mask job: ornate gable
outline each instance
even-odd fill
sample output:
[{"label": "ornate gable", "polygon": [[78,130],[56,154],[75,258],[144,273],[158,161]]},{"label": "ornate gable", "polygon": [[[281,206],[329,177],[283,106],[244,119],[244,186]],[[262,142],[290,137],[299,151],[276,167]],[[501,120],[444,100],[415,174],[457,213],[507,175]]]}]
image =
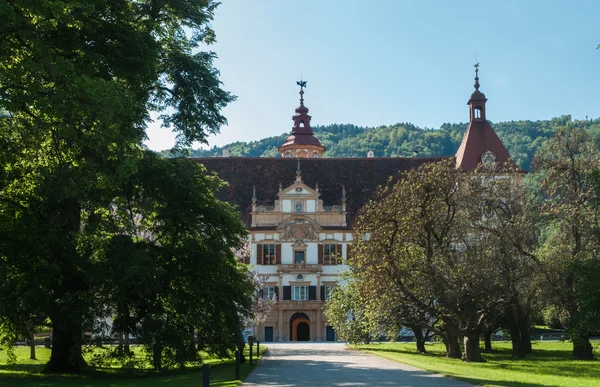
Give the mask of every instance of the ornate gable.
[{"label": "ornate gable", "polygon": [[272,206],[266,205],[257,205],[257,200],[255,192],[253,193],[252,216],[251,227],[271,227],[276,228],[286,240],[301,240],[314,238],[323,227],[346,227],[345,188],[342,192],[341,205],[324,206],[318,186],[313,188],[303,182],[300,167],[300,161],[298,160],[295,182],[289,186],[284,188],[280,186],[277,198]]}]

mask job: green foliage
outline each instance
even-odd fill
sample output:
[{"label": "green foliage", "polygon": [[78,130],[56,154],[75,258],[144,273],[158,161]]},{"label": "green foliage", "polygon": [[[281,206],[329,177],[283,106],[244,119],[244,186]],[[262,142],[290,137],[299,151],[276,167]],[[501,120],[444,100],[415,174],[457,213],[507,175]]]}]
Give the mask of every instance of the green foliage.
[{"label": "green foliage", "polygon": [[[373,150],[376,157],[403,157],[452,156],[457,152],[468,123],[451,124],[446,122],[438,129],[423,129],[409,123],[399,123],[394,125],[374,127],[360,127],[349,124],[335,124],[313,127],[314,134],[327,149],[323,157],[365,157],[368,151]],[[499,122],[492,125],[518,166],[525,170],[530,170],[535,153],[555,132],[559,126],[569,123],[583,127],[593,138],[600,138],[600,119],[590,120],[572,121],[568,114],[550,120],[534,121],[517,121]],[[288,133],[250,142],[235,142],[222,147],[214,146],[210,149],[197,149],[190,151],[189,155],[193,157],[215,157],[220,156],[224,147],[229,148],[231,156],[262,157],[280,157],[276,148],[283,144]],[[166,150],[159,153],[163,156],[170,157],[182,154]]]},{"label": "green foliage", "polygon": [[597,143],[589,133],[578,127],[566,126],[560,128],[552,139],[541,148],[536,158],[536,164],[541,176],[539,196],[543,198],[539,208],[540,246],[536,254],[540,260],[540,267],[546,278],[548,297],[556,308],[559,315],[564,317],[564,324],[570,334],[574,344],[574,354],[576,358],[589,359],[593,356],[589,338],[600,333],[600,325],[598,319],[598,293],[594,290],[598,285],[598,278],[594,273],[598,273],[597,253],[600,248],[600,239],[598,233],[600,202],[597,176],[600,170],[600,154]]},{"label": "green foliage", "polygon": [[[171,363],[182,364],[190,354],[191,342],[201,335],[215,344],[215,351],[225,351],[248,308],[250,290],[242,278],[248,277],[230,252],[245,233],[242,222],[228,204],[215,200],[214,191],[222,184],[189,159],[164,161],[142,149],[149,111],[158,111],[164,124],[177,133],[177,148],[184,148],[217,132],[226,121],[219,110],[234,98],[221,88],[217,70],[213,66],[214,53],[198,50],[215,40],[210,24],[217,3],[210,1],[55,0],[40,2],[4,2],[0,4],[0,164],[0,282],[3,336],[20,334],[38,318],[51,320],[53,335],[53,351],[47,370],[55,372],[80,371],[86,367],[81,348],[85,341],[84,331],[95,328],[100,317],[114,316],[117,332],[139,332],[149,344],[156,341]],[[215,279],[222,276],[230,282],[221,287]]]},{"label": "green foliage", "polygon": [[368,318],[365,312],[364,306],[359,297],[355,282],[349,282],[333,289],[332,295],[326,306],[325,313],[330,324],[335,327],[336,332],[339,338],[352,344],[363,343],[369,343],[372,336],[372,329]]}]

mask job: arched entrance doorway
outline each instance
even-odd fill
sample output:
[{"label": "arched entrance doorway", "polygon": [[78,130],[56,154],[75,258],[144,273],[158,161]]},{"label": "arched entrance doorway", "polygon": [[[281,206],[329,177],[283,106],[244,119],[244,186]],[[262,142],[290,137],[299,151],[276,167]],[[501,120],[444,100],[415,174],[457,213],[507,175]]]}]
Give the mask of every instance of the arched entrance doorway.
[{"label": "arched entrance doorway", "polygon": [[302,313],[295,313],[290,319],[290,337],[291,341],[310,341],[310,320],[306,314]]}]

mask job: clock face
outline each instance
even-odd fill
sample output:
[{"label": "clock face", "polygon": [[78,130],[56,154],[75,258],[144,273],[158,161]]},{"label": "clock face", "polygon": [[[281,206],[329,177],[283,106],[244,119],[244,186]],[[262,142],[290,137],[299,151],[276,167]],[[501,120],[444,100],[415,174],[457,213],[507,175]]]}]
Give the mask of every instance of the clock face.
[{"label": "clock face", "polygon": [[495,154],[493,152],[489,151],[486,151],[481,157],[481,159],[482,163],[487,164],[489,165],[494,163],[496,158]]}]

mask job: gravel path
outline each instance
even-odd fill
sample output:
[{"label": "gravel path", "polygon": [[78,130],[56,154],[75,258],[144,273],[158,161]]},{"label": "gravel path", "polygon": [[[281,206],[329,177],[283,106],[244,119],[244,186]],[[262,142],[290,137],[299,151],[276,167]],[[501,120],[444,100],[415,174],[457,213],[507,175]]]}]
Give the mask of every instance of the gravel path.
[{"label": "gravel path", "polygon": [[341,343],[268,343],[268,353],[241,386],[246,387],[289,387],[300,386],[305,387],[320,386],[381,386],[390,387],[394,386],[435,387],[472,387],[472,385],[427,372],[413,367],[357,351],[345,349],[345,345]]}]

